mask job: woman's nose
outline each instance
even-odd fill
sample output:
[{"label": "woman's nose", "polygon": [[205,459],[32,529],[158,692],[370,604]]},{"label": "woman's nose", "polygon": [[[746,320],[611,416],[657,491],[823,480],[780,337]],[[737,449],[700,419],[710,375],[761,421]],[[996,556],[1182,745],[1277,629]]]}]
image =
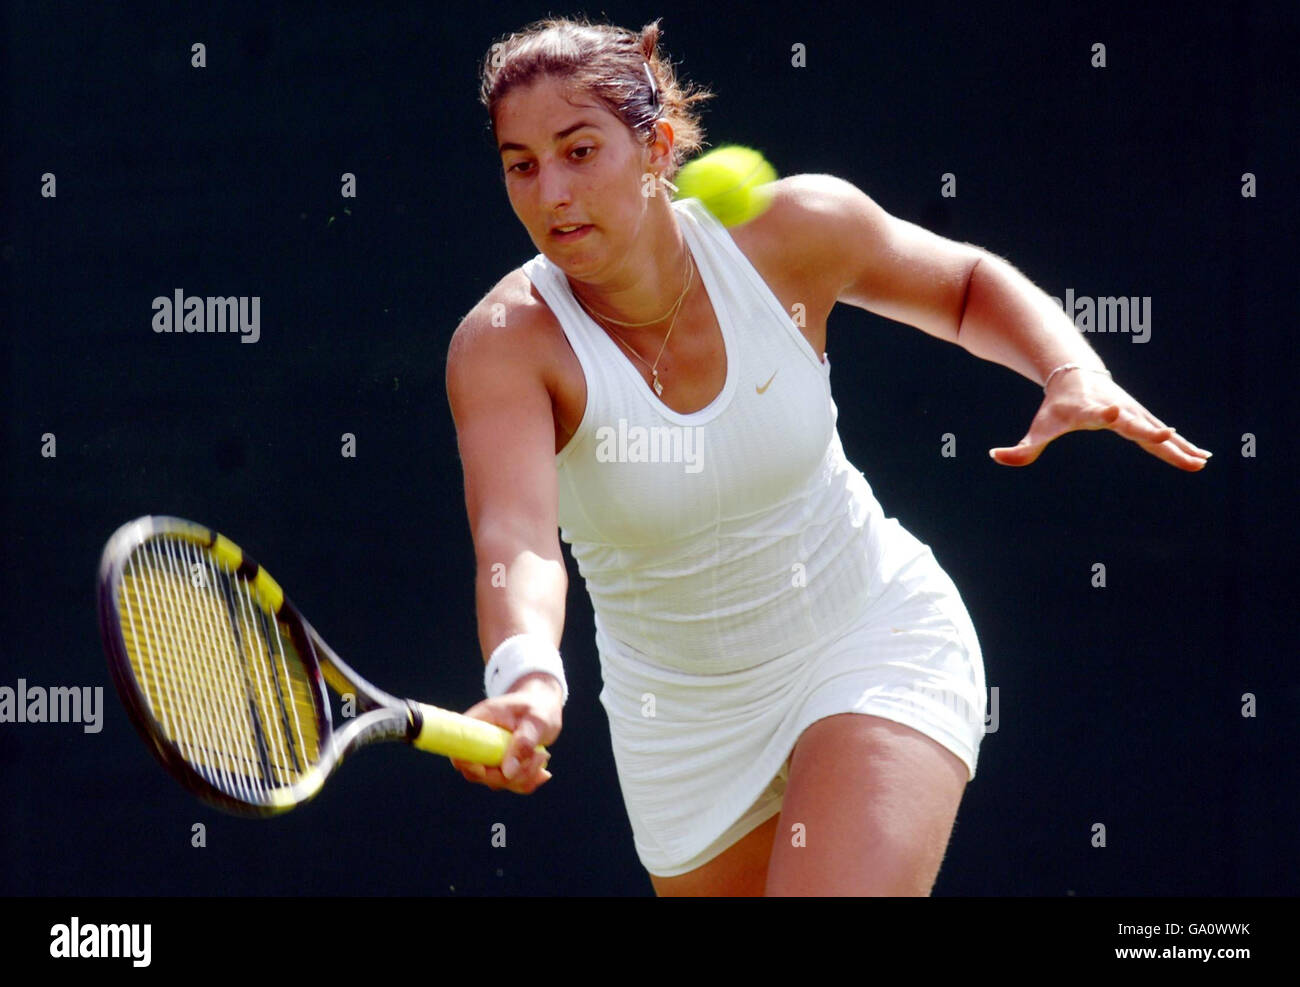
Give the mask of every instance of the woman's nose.
[{"label": "woman's nose", "polygon": [[553,213],[571,202],[569,179],[563,168],[553,163],[539,163],[538,186],[541,206]]}]

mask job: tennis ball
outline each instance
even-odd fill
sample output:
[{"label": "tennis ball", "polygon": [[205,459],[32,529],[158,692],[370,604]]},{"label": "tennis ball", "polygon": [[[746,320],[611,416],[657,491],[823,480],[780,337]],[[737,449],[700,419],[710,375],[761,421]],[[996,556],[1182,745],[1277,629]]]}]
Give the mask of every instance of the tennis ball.
[{"label": "tennis ball", "polygon": [[694,159],[682,167],[676,179],[677,198],[696,198],[726,226],[731,227],[750,221],[762,213],[771,204],[772,184],[778,177],[774,168],[758,150],[739,145],[723,145]]}]

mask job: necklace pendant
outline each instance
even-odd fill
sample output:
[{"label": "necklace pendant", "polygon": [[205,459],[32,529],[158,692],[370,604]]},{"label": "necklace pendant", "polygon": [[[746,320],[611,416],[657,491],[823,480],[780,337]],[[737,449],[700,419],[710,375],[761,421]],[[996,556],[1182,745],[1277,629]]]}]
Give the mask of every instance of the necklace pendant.
[{"label": "necklace pendant", "polygon": [[656,372],[653,376],[653,387],[657,395],[661,396],[664,390],[663,386],[660,382]]}]

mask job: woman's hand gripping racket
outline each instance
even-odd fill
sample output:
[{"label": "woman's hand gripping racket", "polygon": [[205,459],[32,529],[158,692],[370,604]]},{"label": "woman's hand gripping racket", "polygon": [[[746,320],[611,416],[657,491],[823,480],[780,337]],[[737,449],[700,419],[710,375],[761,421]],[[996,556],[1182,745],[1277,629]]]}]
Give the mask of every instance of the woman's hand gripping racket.
[{"label": "woman's hand gripping racket", "polygon": [[[287,599],[278,584],[229,540],[203,526],[172,517],[139,518],[118,529],[104,549],[99,574],[99,622],[114,682],[131,718],[165,768],[195,795],[225,810],[242,815],[267,816],[282,813],[313,797],[342,760],[357,747],[379,741],[404,741],[423,751],[490,766],[500,765],[512,735],[494,724],[382,692],[351,671]],[[341,695],[355,695],[358,714],[335,730],[325,683]]]}]

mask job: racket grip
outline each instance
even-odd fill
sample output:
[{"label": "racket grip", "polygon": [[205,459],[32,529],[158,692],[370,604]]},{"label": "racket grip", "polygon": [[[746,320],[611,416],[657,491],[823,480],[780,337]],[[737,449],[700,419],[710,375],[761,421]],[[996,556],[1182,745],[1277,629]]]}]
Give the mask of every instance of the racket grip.
[{"label": "racket grip", "polygon": [[[489,766],[500,766],[511,739],[511,732],[488,722],[418,702],[413,704],[421,714],[422,722],[419,733],[411,742],[414,747],[422,751]],[[537,751],[545,751],[544,746],[538,744]]]}]

